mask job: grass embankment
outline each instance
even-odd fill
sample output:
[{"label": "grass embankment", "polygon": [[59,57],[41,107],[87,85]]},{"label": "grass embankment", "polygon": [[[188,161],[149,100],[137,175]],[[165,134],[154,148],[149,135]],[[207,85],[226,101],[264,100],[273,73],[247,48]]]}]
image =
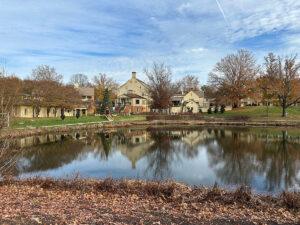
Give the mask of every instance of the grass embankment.
[{"label": "grass embankment", "polygon": [[[269,107],[269,117],[266,116],[266,107],[262,106],[255,106],[251,107],[247,107],[235,109],[231,111],[226,111],[224,114],[218,113],[217,114],[213,113],[211,114],[203,113],[204,117],[203,118],[204,120],[208,118],[224,118],[224,119],[236,116],[249,116],[251,121],[300,121],[300,107],[291,107],[286,110],[288,114],[286,118],[281,117],[282,109],[281,107]],[[27,119],[21,118],[13,119],[11,122],[11,128],[15,128],[46,127],[65,125],[76,125],[89,124],[109,121],[103,116],[96,116],[91,115],[87,116],[83,116],[78,119],[75,117],[66,117],[64,121],[59,118],[33,118]],[[113,122],[124,122],[143,121],[147,120],[145,115],[133,115],[131,116],[116,116]],[[199,121],[199,118],[195,119]]]},{"label": "grass embankment", "polygon": [[[83,124],[96,123],[108,121],[104,116],[97,116],[89,115],[87,116],[82,116],[78,119],[75,117],[66,117],[63,121],[59,118],[29,118],[31,119],[17,118],[13,120],[12,119],[11,126],[13,128],[18,128],[39,127],[51,126],[70,125]],[[131,116],[116,116],[114,119],[115,122],[121,122],[140,121],[145,120],[145,116],[141,115],[133,115]]]},{"label": "grass embankment", "polygon": [[164,183],[150,181],[124,180],[116,182],[108,178],[103,181],[78,179],[72,180],[56,180],[35,178],[27,180],[8,180],[0,181],[0,223],[5,224],[112,224],[240,224],[300,224],[300,192],[284,192],[279,196],[260,196],[251,193],[251,189],[242,186],[233,191],[224,190],[216,185],[212,188],[198,187],[191,188],[185,185],[170,180]]},{"label": "grass embankment", "polygon": [[223,114],[219,113],[215,114],[216,113],[209,114],[205,113],[203,114],[207,117],[214,117],[223,118],[242,115],[249,116],[252,121],[300,121],[300,107],[289,107],[287,110],[287,117],[285,118],[282,117],[282,109],[281,107],[277,107],[275,106],[269,107],[269,115],[267,118],[267,108],[264,106],[246,106],[248,107],[239,108],[231,110],[232,111],[227,111]]}]

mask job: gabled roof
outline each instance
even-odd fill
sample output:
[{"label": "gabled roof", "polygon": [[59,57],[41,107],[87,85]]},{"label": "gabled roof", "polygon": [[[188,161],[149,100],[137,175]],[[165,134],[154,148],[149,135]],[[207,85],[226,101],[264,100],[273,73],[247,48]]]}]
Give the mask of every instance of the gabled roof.
[{"label": "gabled roof", "polygon": [[149,85],[142,81],[138,79],[135,79],[140,82],[145,86],[148,88],[149,88]]},{"label": "gabled roof", "polygon": [[[139,82],[147,88],[150,88],[148,87],[150,86],[141,80],[136,78],[137,81]],[[131,79],[130,79],[128,80],[127,80],[124,84],[120,86],[120,88],[127,84]]]},{"label": "gabled roof", "polygon": [[173,96],[172,98],[171,96],[171,100],[174,101],[180,101],[184,98],[182,97]]},{"label": "gabled roof", "polygon": [[200,98],[204,98],[204,92],[203,91],[195,90],[191,90],[196,94],[198,94],[196,95]]},{"label": "gabled roof", "polygon": [[79,90],[78,91],[81,96],[94,96],[94,88],[93,88],[80,87],[75,90]]}]

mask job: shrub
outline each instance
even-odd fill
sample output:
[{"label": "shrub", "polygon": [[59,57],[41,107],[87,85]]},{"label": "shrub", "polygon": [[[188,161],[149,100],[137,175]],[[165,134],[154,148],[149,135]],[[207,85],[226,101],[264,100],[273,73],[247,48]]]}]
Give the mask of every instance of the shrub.
[{"label": "shrub", "polygon": [[221,105],[220,112],[223,114],[225,111],[225,105]]},{"label": "shrub", "polygon": [[217,105],[216,105],[214,109],[214,113],[218,113],[219,109]]},{"label": "shrub", "polygon": [[212,114],[212,110],[210,106],[207,111],[208,114]]}]

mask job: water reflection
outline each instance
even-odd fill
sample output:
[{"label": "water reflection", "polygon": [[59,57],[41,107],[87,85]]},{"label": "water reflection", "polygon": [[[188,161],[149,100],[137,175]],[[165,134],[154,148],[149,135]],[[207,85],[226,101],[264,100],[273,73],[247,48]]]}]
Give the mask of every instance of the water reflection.
[{"label": "water reflection", "polygon": [[244,184],[251,185],[258,190],[275,191],[282,188],[300,188],[300,140],[298,135],[290,136],[288,131],[273,132],[269,130],[229,129],[203,129],[150,129],[146,130],[132,129],[107,133],[85,132],[66,135],[59,135],[51,134],[39,137],[28,137],[15,141],[11,146],[24,149],[23,153],[14,169],[15,174],[45,174],[53,176],[60,176],[73,170],[80,171],[83,175],[102,179],[110,173],[117,178],[126,177],[131,178],[164,179],[171,178],[191,184],[198,184],[211,185],[216,181],[222,185],[235,185]]}]

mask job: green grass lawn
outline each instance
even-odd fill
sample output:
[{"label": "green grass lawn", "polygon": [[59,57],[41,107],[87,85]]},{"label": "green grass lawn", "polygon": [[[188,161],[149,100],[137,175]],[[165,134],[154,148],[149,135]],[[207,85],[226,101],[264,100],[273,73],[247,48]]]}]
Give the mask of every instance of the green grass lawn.
[{"label": "green grass lawn", "polygon": [[241,115],[246,115],[250,116],[251,120],[258,121],[287,121],[285,120],[294,121],[300,121],[300,107],[289,107],[287,110],[287,117],[285,118],[282,117],[282,108],[280,107],[272,106],[274,107],[269,107],[269,115],[267,118],[267,110],[265,106],[248,106],[250,107],[246,107],[235,109],[231,110],[233,111],[228,111],[223,114],[219,113],[215,114],[215,113],[210,114],[204,113],[205,116],[212,117],[223,117],[225,118],[230,116]]},{"label": "green grass lawn", "polygon": [[[59,118],[29,118],[31,119],[19,118],[13,119],[11,122],[11,128],[15,128],[38,127],[47,126],[68,125],[66,124],[80,124],[93,123],[109,121],[103,116],[96,116],[90,115],[88,116],[82,116],[78,119],[75,117],[66,117],[64,121]],[[133,115],[131,116],[116,116],[114,120],[116,122],[124,121],[125,122],[136,121],[140,121],[145,120],[145,116],[141,115]]]}]

